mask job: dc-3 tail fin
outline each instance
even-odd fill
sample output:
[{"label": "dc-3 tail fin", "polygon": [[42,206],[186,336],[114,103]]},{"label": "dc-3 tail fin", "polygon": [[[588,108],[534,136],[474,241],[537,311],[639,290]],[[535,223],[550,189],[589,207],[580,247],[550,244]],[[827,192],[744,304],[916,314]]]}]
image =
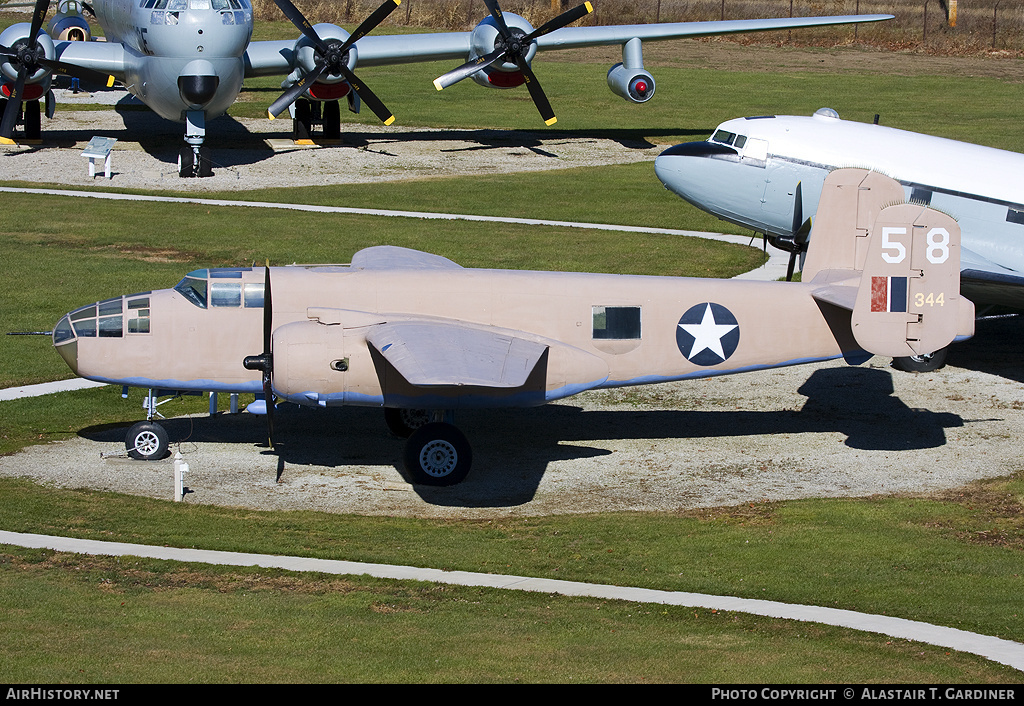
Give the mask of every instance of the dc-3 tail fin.
[{"label": "dc-3 tail fin", "polygon": [[905,203],[903,188],[897,181],[877,173],[859,169],[845,169],[833,171],[824,183],[802,278],[813,286],[812,295],[819,303],[850,311],[850,332],[858,347],[875,355],[898,357],[930,354],[945,347],[958,338],[969,338],[974,332],[974,304],[960,295],[960,229],[954,218],[920,204]]}]

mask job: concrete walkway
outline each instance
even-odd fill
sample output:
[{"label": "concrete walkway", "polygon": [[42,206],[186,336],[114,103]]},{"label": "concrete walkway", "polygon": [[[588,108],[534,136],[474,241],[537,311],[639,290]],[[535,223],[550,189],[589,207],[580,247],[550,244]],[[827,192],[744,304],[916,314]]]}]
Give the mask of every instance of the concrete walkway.
[{"label": "concrete walkway", "polygon": [[346,575],[365,575],[385,579],[422,581],[449,584],[692,607],[713,610],[741,612],[774,618],[807,621],[877,633],[974,654],[1024,671],[1024,644],[916,621],[844,610],[787,604],[778,602],[547,579],[333,560],[176,548],[78,539],[0,531],[0,544],[92,555],[129,556],[198,563],[238,566],[256,566],[300,572],[315,572]]}]

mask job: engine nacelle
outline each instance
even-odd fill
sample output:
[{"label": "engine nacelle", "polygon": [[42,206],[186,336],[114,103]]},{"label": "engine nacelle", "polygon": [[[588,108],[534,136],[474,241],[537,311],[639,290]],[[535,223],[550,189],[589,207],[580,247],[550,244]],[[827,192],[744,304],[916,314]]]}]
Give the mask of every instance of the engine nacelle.
[{"label": "engine nacelle", "polygon": [[655,92],[655,82],[650,73],[643,69],[628,69],[620,63],[613,66],[608,72],[607,81],[610,89],[617,95],[632,103],[644,103],[651,99]]},{"label": "engine nacelle", "polygon": [[[471,77],[477,84],[491,88],[511,88],[525,84],[525,78],[515,63],[500,62],[474,73]],[[489,15],[475,27],[471,36],[471,50],[467,62],[489,54],[497,48],[501,41],[501,37],[494,19]],[[531,33],[534,29],[530,23],[521,16],[510,13],[502,13],[503,18],[512,34],[521,37]],[[527,50],[525,56],[527,63],[531,62],[537,51],[537,45],[534,41]]]},{"label": "engine nacelle", "polygon": [[[296,69],[289,78],[293,82],[315,70],[316,62],[316,50],[313,44],[305,35],[301,35],[294,47],[294,65]],[[313,27],[319,37],[327,44],[343,43],[351,35],[342,28],[329,23],[319,23]],[[344,77],[339,74],[324,73],[317,79],[316,84],[337,84],[345,81]],[[345,63],[350,71],[354,70],[357,62],[357,49],[354,45],[348,49],[348,57]]]},{"label": "engine nacelle", "polygon": [[[0,34],[0,45],[10,48],[17,52],[29,43],[30,23],[19,23],[10,26]],[[40,29],[35,42],[42,48],[44,57],[51,60],[55,58],[55,49],[52,38]],[[17,80],[19,66],[16,60],[7,59],[0,64],[0,72],[7,81],[13,82]],[[26,77],[26,84],[49,84],[50,71],[41,65],[33,73]]]},{"label": "engine nacelle", "polygon": [[56,14],[47,25],[47,31],[49,35],[59,41],[91,41],[92,37],[90,26],[81,13],[81,6],[78,0],[63,0],[58,5]]}]

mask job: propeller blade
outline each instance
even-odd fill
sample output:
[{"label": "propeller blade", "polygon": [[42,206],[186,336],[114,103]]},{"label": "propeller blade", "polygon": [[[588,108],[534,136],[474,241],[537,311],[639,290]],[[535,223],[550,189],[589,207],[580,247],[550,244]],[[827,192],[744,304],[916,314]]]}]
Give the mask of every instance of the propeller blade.
[{"label": "propeller blade", "polygon": [[433,84],[438,91],[454,84],[489,66],[503,56],[505,49],[498,49],[485,56],[479,57],[449,72],[434,80]]},{"label": "propeller blade", "polygon": [[503,18],[502,12],[496,0],[484,0],[486,6],[489,12],[494,19],[498,26],[499,32],[504,38],[508,38],[511,34],[509,29]]},{"label": "propeller blade", "polygon": [[384,0],[383,4],[376,9],[371,15],[358,26],[344,43],[341,50],[343,53],[353,44],[374,29],[396,9],[400,4],[402,0]]},{"label": "propeller blade", "polygon": [[37,0],[33,13],[31,27],[31,31],[29,36],[31,42],[35,43],[35,39],[42,25],[44,19],[48,11],[49,4],[49,0]]},{"label": "propeller blade", "polygon": [[569,10],[554,18],[524,37],[523,42],[527,43],[539,37],[547,34],[561,28],[578,20],[593,12],[593,7],[589,1],[583,4]]},{"label": "propeller blade", "polygon": [[297,28],[319,48],[323,47],[324,43],[305,17],[290,0],[274,0],[276,4],[293,24]]},{"label": "propeller blade", "polygon": [[527,62],[521,57],[517,57],[517,64],[524,75],[529,92],[546,125],[552,125],[557,121],[552,108],[544,92]]},{"label": "propeller blade", "polygon": [[322,63],[317,65],[314,71],[304,76],[292,86],[285,91],[268,109],[268,114],[270,119],[274,119],[292,104],[325,70],[326,66]]},{"label": "propeller blade", "polygon": [[0,143],[7,144],[13,144],[12,136],[21,108],[21,99],[24,89],[27,69],[23,65],[19,70],[14,89],[11,95],[7,100],[2,119],[0,119]]},{"label": "propeller blade", "polygon": [[385,125],[389,125],[394,122],[395,117],[379,98],[345,66],[341,66],[341,72],[358,96]]}]

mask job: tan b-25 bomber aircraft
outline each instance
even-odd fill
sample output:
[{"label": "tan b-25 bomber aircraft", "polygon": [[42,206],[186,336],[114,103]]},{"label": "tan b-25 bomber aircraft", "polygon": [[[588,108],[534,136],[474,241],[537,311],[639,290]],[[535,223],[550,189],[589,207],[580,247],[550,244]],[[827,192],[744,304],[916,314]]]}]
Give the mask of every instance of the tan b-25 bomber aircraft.
[{"label": "tan b-25 bomber aircraft", "polygon": [[[273,398],[306,406],[358,405],[384,407],[391,430],[407,437],[405,467],[415,483],[450,486],[465,478],[473,455],[465,436],[447,420],[455,409],[536,406],[592,389],[665,382],[839,358],[858,365],[873,354],[894,357],[926,354],[974,334],[974,304],[959,295],[960,230],[953,218],[919,204],[905,203],[902,186],[892,179],[866,170],[842,169],[826,180],[800,284],[626,275],[468,269],[440,256],[385,245],[357,251],[350,265],[202,269],[190,273],[174,288],[113,298],[76,309],[62,318],[52,332],[55,348],[79,376],[106,383],[154,389],[264,394],[249,410],[266,412],[273,444]],[[135,458],[160,458],[168,452],[167,432],[151,421],[132,426],[125,444]]]}]

